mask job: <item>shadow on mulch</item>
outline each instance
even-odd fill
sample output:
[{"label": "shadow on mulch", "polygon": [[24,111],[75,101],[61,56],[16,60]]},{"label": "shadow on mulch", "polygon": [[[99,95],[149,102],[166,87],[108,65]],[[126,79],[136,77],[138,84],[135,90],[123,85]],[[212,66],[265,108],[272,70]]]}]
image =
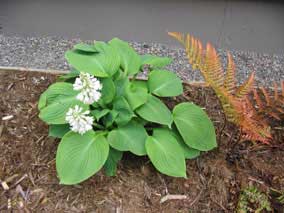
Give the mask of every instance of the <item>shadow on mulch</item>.
[{"label": "shadow on mulch", "polygon": [[[129,154],[125,155],[119,166],[116,177],[107,177],[101,171],[80,185],[72,186],[65,186],[59,185],[55,168],[55,152],[59,141],[48,137],[48,126],[38,119],[37,103],[39,96],[55,79],[54,75],[44,73],[28,72],[0,72],[0,117],[13,115],[12,119],[0,122],[0,181],[6,182],[9,188],[5,191],[0,184],[0,212],[7,211],[8,207],[15,210],[21,209],[32,212],[88,212],[92,211],[101,212],[189,212],[232,212],[236,207],[240,190],[252,183],[256,185],[263,191],[268,191],[271,187],[280,190],[284,190],[284,151],[274,146],[265,146],[260,144],[242,143],[236,143],[239,136],[239,130],[233,125],[226,122],[218,101],[211,89],[192,86],[186,86],[185,96],[165,100],[169,107],[180,101],[192,101],[205,108],[215,125],[218,138],[219,148],[207,153],[203,153],[199,158],[187,162],[188,179],[167,177],[156,172],[147,158],[139,158]],[[167,194],[187,195],[187,199],[177,200],[170,200],[161,204],[160,199]],[[273,134],[278,135],[273,144],[279,145],[284,139],[283,130],[275,130]],[[275,204],[274,208],[281,210],[281,206]]]}]

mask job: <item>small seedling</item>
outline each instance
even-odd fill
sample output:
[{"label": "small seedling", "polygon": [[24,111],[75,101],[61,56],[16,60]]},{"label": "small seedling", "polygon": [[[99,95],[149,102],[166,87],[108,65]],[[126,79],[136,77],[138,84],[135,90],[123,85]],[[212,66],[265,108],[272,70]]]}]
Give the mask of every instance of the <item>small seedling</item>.
[{"label": "small seedling", "polygon": [[259,191],[258,188],[257,188],[253,186],[249,186],[249,187],[242,191],[240,196],[237,208],[237,212],[240,213],[244,213],[253,212],[258,213],[263,211],[264,210],[268,211],[272,211],[270,202],[267,195]]}]

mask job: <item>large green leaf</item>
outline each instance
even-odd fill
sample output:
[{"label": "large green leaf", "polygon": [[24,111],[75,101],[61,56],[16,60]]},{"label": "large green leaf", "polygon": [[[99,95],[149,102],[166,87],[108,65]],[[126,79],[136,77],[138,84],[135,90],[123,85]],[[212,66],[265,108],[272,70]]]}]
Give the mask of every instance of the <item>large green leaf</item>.
[{"label": "large green leaf", "polygon": [[41,110],[48,105],[58,100],[71,97],[76,97],[76,96],[78,93],[78,91],[74,91],[73,89],[73,85],[69,83],[62,82],[58,82],[49,86],[48,88],[45,92],[41,94],[38,105],[38,109]]},{"label": "large green leaf", "polygon": [[75,45],[74,44],[74,49],[79,50],[85,52],[91,53],[95,53],[99,51],[97,50],[96,49],[94,45],[91,45],[83,43],[79,43]]},{"label": "large green leaf", "polygon": [[72,68],[69,73],[62,75],[58,77],[57,81],[69,81],[77,77],[78,75],[79,77],[80,72],[77,70],[73,68]]},{"label": "large green leaf", "polygon": [[65,119],[67,111],[72,107],[72,108],[76,105],[82,107],[84,111],[89,109],[89,106],[76,99],[78,92],[73,90],[72,84],[67,83],[63,82],[59,82],[52,85],[43,93],[41,99],[45,101],[40,100],[39,105],[40,110],[39,117],[44,121],[49,124],[64,124],[68,122]]},{"label": "large green leaf", "polygon": [[169,65],[172,61],[172,59],[167,57],[160,57],[152,55],[146,54],[141,56],[142,60],[142,64],[145,65],[150,65],[151,68],[163,68],[165,66]]},{"label": "large green leaf", "polygon": [[108,114],[103,117],[102,116],[102,120],[105,127],[106,126],[108,128],[112,126],[118,116],[119,112],[118,112],[115,110],[111,110]]},{"label": "large green leaf", "polygon": [[166,131],[162,129],[154,129],[153,136],[148,136],[146,143],[146,150],[149,157],[151,161],[158,171],[162,173],[170,176],[179,177],[186,177],[186,169],[185,158],[181,147],[173,136]]},{"label": "large green leaf", "polygon": [[66,133],[70,131],[70,126],[67,124],[62,124],[58,125],[50,125],[49,128],[49,136],[57,138],[62,138]]},{"label": "large green leaf", "polygon": [[47,93],[46,92],[47,91],[43,92],[40,96],[38,103],[38,110],[40,110],[44,108],[47,104]]},{"label": "large green leaf", "polygon": [[127,125],[119,127],[118,129],[113,130],[109,133],[107,138],[110,145],[114,148],[121,151],[129,151],[137,155],[141,156],[146,154],[145,145],[146,140],[147,136],[147,133],[145,129],[142,125],[132,121],[127,124]]},{"label": "large green leaf", "polygon": [[119,125],[124,125],[129,122],[134,115],[134,114],[130,106],[124,97],[120,97],[115,100],[113,104],[113,111],[114,109],[117,113],[118,111],[118,115],[115,119],[116,124]]},{"label": "large green leaf", "polygon": [[170,132],[168,133],[174,136],[179,144],[183,150],[185,158],[188,159],[193,159],[199,156],[200,155],[200,151],[196,149],[194,149],[190,147],[186,144],[185,143],[181,136],[180,135],[174,127],[172,130],[166,129],[164,127],[165,131],[166,131]]},{"label": "large green leaf", "polygon": [[151,71],[149,75],[148,84],[150,92],[158,96],[163,97],[168,97],[177,96],[183,93],[183,89],[182,82],[178,76],[174,73],[169,71],[163,70],[153,70],[155,71]]},{"label": "large green leaf", "polygon": [[102,117],[103,117],[109,113],[110,111],[110,110],[106,108],[104,109],[96,109],[91,111],[91,113],[95,118],[98,122]]},{"label": "large green leaf", "polygon": [[214,127],[211,121],[205,112],[201,108],[196,105],[192,103],[182,103],[174,107],[173,114],[174,122],[177,128],[183,139],[188,146],[201,151],[207,151],[217,147],[215,131]]},{"label": "large green leaf", "polygon": [[126,88],[128,87],[130,83],[128,78],[126,77],[115,81],[114,83],[116,88],[116,97],[120,97],[125,95]]},{"label": "large green leaf", "polygon": [[142,87],[137,86],[134,84],[130,83],[126,89],[125,92],[125,96],[128,102],[132,109],[133,110],[134,110],[140,106],[147,102],[148,94],[147,89]]},{"label": "large green leaf", "polygon": [[114,38],[108,43],[112,46],[119,52],[121,59],[121,66],[126,73],[129,74],[135,74],[139,72],[140,64],[141,66],[141,61],[140,57],[135,51],[128,43],[117,38]]},{"label": "large green leaf", "polygon": [[134,85],[136,86],[134,87],[140,87],[146,89],[148,92],[148,85],[146,80],[137,80],[137,79],[130,82]]},{"label": "large green leaf", "polygon": [[103,78],[105,79],[101,79],[102,87],[101,95],[102,94],[100,101],[99,99],[99,101],[100,103],[107,104],[111,102],[115,96],[116,92],[115,87],[115,85],[111,78]]},{"label": "large green leaf", "polygon": [[123,78],[127,78],[129,77],[125,76],[125,74],[122,69],[123,68],[119,68],[119,69],[112,77],[112,78],[114,82]]},{"label": "large green leaf", "polygon": [[197,158],[200,154],[201,152],[199,150],[188,147],[185,143],[180,143],[181,146],[184,152],[184,155],[186,159],[192,159]]},{"label": "large green leaf", "polygon": [[136,113],[141,117],[146,120],[152,122],[166,125],[170,126],[172,124],[173,120],[172,115],[170,111],[164,103],[159,99],[151,95],[148,95],[148,99],[146,103],[141,106],[137,109],[136,108]]},{"label": "large green leaf", "polygon": [[66,118],[66,114],[70,108],[74,108],[76,104],[77,105],[83,108],[83,111],[85,111],[89,109],[89,106],[84,104],[80,101],[78,100],[74,97],[67,97],[56,101],[44,108],[40,111],[39,117],[48,124],[65,124],[68,122],[64,119]]},{"label": "large green leaf", "polygon": [[95,45],[96,50],[98,50],[98,53],[83,52],[81,51],[75,50],[71,50],[66,52],[65,57],[70,65],[71,65],[79,71],[89,73],[97,77],[109,77],[113,75],[119,69],[120,63],[120,59],[119,55],[115,49],[109,45],[103,42],[96,42]]},{"label": "large green leaf", "polygon": [[44,121],[49,124],[63,124],[67,123],[65,119],[67,111],[72,107],[76,105],[80,106],[84,109],[82,110],[87,110],[89,107],[80,101],[76,99],[78,92],[73,90],[73,85],[69,83],[61,82],[57,82],[59,83],[52,84],[42,95],[39,101],[38,107],[40,111],[39,117]]},{"label": "large green leaf", "polygon": [[119,162],[122,158],[123,154],[124,153],[120,151],[112,148],[110,148],[109,153],[107,160],[104,165],[104,170],[107,176],[115,176],[117,168],[118,161]]},{"label": "large green leaf", "polygon": [[61,184],[71,185],[72,184],[77,184],[87,179],[93,175],[102,168],[107,159],[109,151],[109,147],[108,143],[106,139],[102,134],[98,134],[91,130],[82,135],[72,132],[65,134],[60,143],[57,150],[56,159],[56,167],[59,179]]}]

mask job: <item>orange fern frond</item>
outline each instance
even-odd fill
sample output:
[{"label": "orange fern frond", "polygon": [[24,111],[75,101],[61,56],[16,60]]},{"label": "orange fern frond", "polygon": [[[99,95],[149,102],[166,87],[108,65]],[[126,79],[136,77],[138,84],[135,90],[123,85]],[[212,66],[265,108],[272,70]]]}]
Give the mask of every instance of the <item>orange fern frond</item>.
[{"label": "orange fern frond", "polygon": [[222,87],[224,82],[224,75],[223,68],[222,68],[220,60],[214,47],[209,43],[207,43],[206,48],[206,56],[205,63],[206,65],[204,70],[203,71],[204,74],[207,75],[207,79],[209,79],[212,81],[212,85],[215,85],[215,87]]},{"label": "orange fern frond", "polygon": [[244,98],[252,91],[254,84],[254,80],[255,74],[256,73],[252,72],[249,78],[237,89],[236,93],[236,97],[240,99]]},{"label": "orange fern frond", "polygon": [[[261,142],[268,143],[271,137],[269,127],[257,114],[254,108],[248,100],[248,94],[252,91],[254,83],[254,71],[250,76],[236,91],[235,74],[235,65],[232,57],[230,53],[228,53],[228,62],[225,76],[220,59],[215,48],[209,43],[206,45],[206,49],[203,49],[201,42],[199,40],[188,34],[185,36],[184,34],[177,32],[170,32],[169,35],[177,39],[185,48],[186,53],[190,63],[194,69],[198,69],[201,73],[206,83],[214,90],[222,105],[224,111],[228,120],[239,126],[244,134],[243,138]],[[261,103],[259,96],[258,100]],[[284,82],[283,87],[284,89]]]},{"label": "orange fern frond", "polygon": [[284,79],[281,83],[282,96],[284,97]]},{"label": "orange fern frond", "polygon": [[274,91],[269,90],[264,88],[265,87],[258,87],[260,88],[254,90],[253,94],[253,98],[255,102],[255,106],[257,113],[263,116],[264,117],[268,117],[266,116],[273,118],[277,120],[281,120],[281,117],[284,117],[284,100],[283,89],[280,94],[279,91],[278,86],[275,82],[273,88]]},{"label": "orange fern frond", "polygon": [[231,54],[228,51],[227,56],[227,67],[225,79],[224,84],[225,89],[231,94],[235,91],[236,86],[235,77],[235,65]]},{"label": "orange fern frond", "polygon": [[[168,36],[169,35],[173,37],[183,44],[184,44],[185,39],[184,38],[184,34],[183,34],[179,32],[168,32]],[[187,34],[188,36],[190,35],[188,34]]]},{"label": "orange fern frond", "polygon": [[274,99],[277,100],[278,100],[279,97],[278,92],[278,86],[276,82],[273,83],[274,89]]},{"label": "orange fern frond", "polygon": [[264,105],[256,89],[253,89],[253,95],[254,99],[256,102],[256,104],[259,110],[263,110],[264,109]]},{"label": "orange fern frond", "polygon": [[260,89],[264,97],[266,104],[267,107],[271,106],[271,100],[269,95],[267,91],[264,87],[261,86],[259,89]]},{"label": "orange fern frond", "polygon": [[242,103],[243,111],[245,115],[246,116],[241,116],[242,121],[241,119],[239,122],[242,131],[243,131],[245,139],[253,141],[260,141],[267,144],[271,139],[272,137],[270,133],[270,128],[267,124],[262,118],[258,116],[251,102],[248,97],[249,96],[246,96]]}]

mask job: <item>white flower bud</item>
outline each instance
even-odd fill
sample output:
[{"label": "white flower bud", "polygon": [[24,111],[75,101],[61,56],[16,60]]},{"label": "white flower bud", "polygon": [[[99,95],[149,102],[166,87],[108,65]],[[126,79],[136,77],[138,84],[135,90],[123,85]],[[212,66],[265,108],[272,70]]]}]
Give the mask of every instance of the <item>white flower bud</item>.
[{"label": "white flower bud", "polygon": [[77,77],[73,85],[73,89],[80,92],[77,96],[76,98],[86,104],[91,104],[98,101],[99,100],[101,96],[101,92],[100,91],[102,88],[102,86],[99,80],[93,76],[88,73],[80,73],[80,75],[78,79]]},{"label": "white flower bud", "polygon": [[88,110],[84,112],[82,112],[83,110],[83,108],[77,105],[73,108],[70,108],[66,114],[66,121],[70,124],[71,128],[71,130],[78,133],[82,135],[83,134],[89,130],[93,129],[92,128],[92,125],[94,120],[93,117],[89,116],[86,116],[90,113]]}]

